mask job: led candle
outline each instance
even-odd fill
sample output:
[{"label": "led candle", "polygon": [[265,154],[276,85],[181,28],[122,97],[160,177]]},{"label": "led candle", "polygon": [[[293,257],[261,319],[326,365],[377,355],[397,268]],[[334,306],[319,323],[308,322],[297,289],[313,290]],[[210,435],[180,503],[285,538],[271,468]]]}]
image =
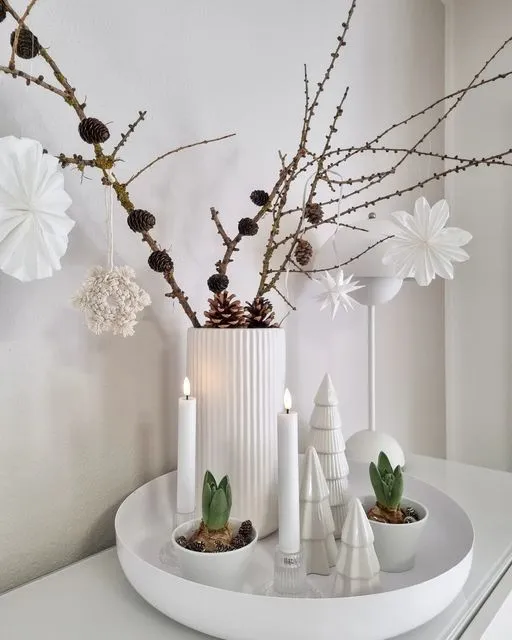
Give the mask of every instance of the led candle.
[{"label": "led candle", "polygon": [[291,411],[291,395],[287,388],[284,397],[285,412],[278,414],[278,497],[279,519],[279,548],[282,553],[291,554],[299,552],[300,548],[299,480],[298,447],[298,414]]},{"label": "led candle", "polygon": [[187,514],[194,512],[196,507],[195,500],[196,442],[196,399],[190,396],[190,385],[189,378],[184,378],[183,391],[184,396],[179,398],[178,427],[178,459],[177,482],[177,513]]}]

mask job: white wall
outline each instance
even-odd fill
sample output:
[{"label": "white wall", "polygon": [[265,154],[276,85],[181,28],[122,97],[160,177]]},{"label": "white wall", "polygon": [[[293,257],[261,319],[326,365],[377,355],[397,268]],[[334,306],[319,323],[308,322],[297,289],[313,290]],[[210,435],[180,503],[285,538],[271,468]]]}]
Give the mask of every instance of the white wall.
[{"label": "white wall", "polygon": [[[471,260],[458,271],[456,279],[446,287],[447,403],[447,447],[449,456],[462,461],[508,470],[512,470],[512,452],[510,392],[512,276],[510,255],[512,188],[510,167],[490,167],[467,172],[446,184],[455,223],[473,232],[474,238],[469,247]],[[512,4],[507,0],[447,0],[447,89],[468,83],[478,69],[510,35],[512,20]],[[510,125],[512,113],[511,80],[507,79],[466,96],[447,128],[447,148],[470,157],[480,156],[511,147],[512,139]],[[488,77],[512,69],[512,47],[510,44],[484,75]]]},{"label": "white wall", "polygon": [[[115,139],[142,107],[150,110],[148,120],[133,138],[117,171],[124,177],[158,153],[179,144],[236,130],[236,140],[179,155],[156,168],[132,188],[135,203],[158,214],[157,236],[175,255],[178,276],[197,309],[204,310],[207,296],[206,281],[221,246],[209,219],[209,206],[217,205],[230,229],[252,208],[247,195],[253,188],[266,187],[276,177],[277,149],[294,150],[302,112],[302,63],[307,61],[314,79],[326,61],[347,1],[329,0],[319,3],[291,0],[242,3],[235,0],[189,3],[159,0],[149,3],[91,0],[86,3],[46,0],[35,7],[32,24],[82,95],[88,95],[89,113],[109,121]],[[113,543],[113,512],[124,496],[147,479],[171,468],[175,461],[174,414],[179,385],[183,375],[186,318],[165,296],[164,283],[147,269],[145,248],[118,215],[116,227],[117,261],[131,264],[154,300],[133,338],[95,337],[84,328],[82,317],[68,304],[89,266],[105,260],[103,196],[96,180],[83,182],[69,169],[65,183],[75,202],[70,213],[78,221],[62,271],[47,281],[25,284],[0,275],[0,404],[2,411],[0,430],[0,590],[9,587]],[[332,84],[337,96],[347,81],[353,88],[343,127],[343,142],[361,141],[443,93],[444,10],[439,0],[392,0],[359,4],[343,69]],[[407,284],[395,302],[378,311],[378,420],[381,427],[398,437],[406,448],[435,455],[444,455],[443,288],[437,283],[426,290]],[[306,421],[316,388],[326,369],[332,373],[342,399],[346,436],[366,425],[366,334],[364,309],[331,322],[302,291],[300,312],[288,323],[290,386]],[[53,153],[89,151],[77,138],[74,113],[54,96],[6,77],[0,77],[0,133],[36,137]],[[234,267],[231,286],[243,300],[255,290],[257,257],[261,238],[244,247],[245,254]],[[419,179],[429,168],[424,161],[407,168],[403,180]],[[8,60],[7,23],[0,25],[2,60]],[[415,141],[425,125],[424,121],[398,142]],[[396,200],[377,208],[383,214],[399,207]],[[432,199],[440,195],[441,184],[426,193]],[[432,142],[434,149],[442,143],[441,131]],[[33,73],[40,73],[41,61],[34,62]],[[400,206],[410,206],[414,198],[410,195]],[[370,170],[366,160],[359,169]]]}]

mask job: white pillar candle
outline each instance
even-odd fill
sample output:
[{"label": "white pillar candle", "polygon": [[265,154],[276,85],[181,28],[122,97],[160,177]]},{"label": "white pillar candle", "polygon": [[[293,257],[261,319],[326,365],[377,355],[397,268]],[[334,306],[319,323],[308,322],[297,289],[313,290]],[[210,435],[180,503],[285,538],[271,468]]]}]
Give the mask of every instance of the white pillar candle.
[{"label": "white pillar candle", "polygon": [[183,388],[184,397],[179,397],[178,428],[177,502],[177,513],[190,513],[195,511],[196,506],[195,501],[196,445],[196,399],[190,396],[190,381],[185,377]]},{"label": "white pillar candle", "polygon": [[282,553],[291,554],[299,552],[300,548],[299,480],[298,447],[298,416],[296,412],[291,412],[291,395],[286,389],[284,400],[285,412],[278,414],[278,495],[279,517],[279,547]]}]

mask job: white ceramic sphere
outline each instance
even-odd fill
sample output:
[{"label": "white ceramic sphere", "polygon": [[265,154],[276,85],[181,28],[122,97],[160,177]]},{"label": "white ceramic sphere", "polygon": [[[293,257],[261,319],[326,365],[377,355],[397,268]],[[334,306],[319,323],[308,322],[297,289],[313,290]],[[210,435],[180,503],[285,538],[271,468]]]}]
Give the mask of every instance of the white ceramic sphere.
[{"label": "white ceramic sphere", "polygon": [[378,276],[372,277],[356,277],[355,278],[363,287],[351,293],[352,297],[357,300],[360,304],[367,306],[373,306],[385,304],[394,298],[402,288],[403,280],[395,277],[382,277]]},{"label": "white ceramic sphere", "polygon": [[405,457],[402,449],[398,443],[392,436],[378,431],[362,430],[352,435],[346,442],[346,456],[349,461],[365,463],[376,462],[381,451],[385,452],[394,468],[398,465],[405,467]]}]

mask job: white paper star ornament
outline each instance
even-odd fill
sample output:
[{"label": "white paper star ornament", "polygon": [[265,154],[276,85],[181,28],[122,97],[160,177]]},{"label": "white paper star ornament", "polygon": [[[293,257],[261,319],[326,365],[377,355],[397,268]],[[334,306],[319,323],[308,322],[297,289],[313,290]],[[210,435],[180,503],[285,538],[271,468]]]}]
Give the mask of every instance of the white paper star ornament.
[{"label": "white paper star ornament", "polygon": [[332,319],[334,319],[341,304],[346,312],[358,304],[349,294],[354,291],[363,287],[365,285],[359,285],[357,281],[352,281],[353,275],[349,275],[345,280],[343,270],[341,268],[335,278],[331,274],[329,271],[325,271],[323,275],[315,280],[326,289],[320,294],[315,297],[321,304],[320,311],[330,306]]},{"label": "white paper star ornament", "polygon": [[453,227],[445,227],[449,214],[449,207],[446,200],[440,200],[431,207],[425,197],[420,197],[415,204],[414,215],[401,211],[392,214],[390,227],[394,237],[387,241],[388,250],[383,258],[383,264],[395,266],[396,277],[403,278],[414,277],[420,286],[428,286],[436,276],[447,279],[453,279],[453,262],[464,262],[470,258],[463,248],[473,237],[468,231]]}]

